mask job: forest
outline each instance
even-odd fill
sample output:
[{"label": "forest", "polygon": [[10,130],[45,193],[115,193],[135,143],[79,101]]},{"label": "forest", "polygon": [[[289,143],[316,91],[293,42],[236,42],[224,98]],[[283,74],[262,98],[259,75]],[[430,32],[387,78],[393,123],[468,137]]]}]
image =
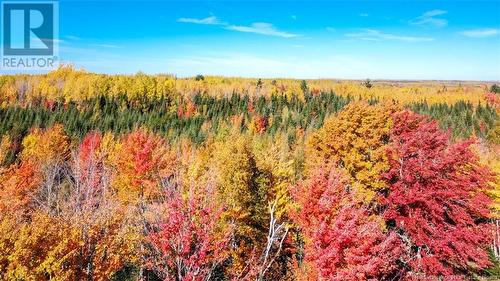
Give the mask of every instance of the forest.
[{"label": "forest", "polygon": [[496,280],[500,277],[500,87],[491,83],[431,81],[349,81],[233,78],[199,75],[188,79],[166,74],[109,75],[93,73],[65,65],[47,74],[0,75],[0,279],[5,280],[337,280]]}]

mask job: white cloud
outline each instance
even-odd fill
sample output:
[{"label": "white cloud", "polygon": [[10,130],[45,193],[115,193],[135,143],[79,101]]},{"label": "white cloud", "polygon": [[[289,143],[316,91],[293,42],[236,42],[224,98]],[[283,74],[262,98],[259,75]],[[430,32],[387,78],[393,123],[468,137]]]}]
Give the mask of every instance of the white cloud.
[{"label": "white cloud", "polygon": [[368,17],[368,13],[360,13],[359,16],[362,17]]},{"label": "white cloud", "polygon": [[331,27],[326,27],[326,30],[330,32],[334,32],[337,30],[335,28]]},{"label": "white cloud", "polygon": [[294,20],[298,19],[297,18],[297,16],[295,15],[291,15],[291,18]]},{"label": "white cloud", "polygon": [[459,32],[459,33],[464,36],[468,37],[477,38],[482,38],[494,36],[500,34],[500,30],[499,29],[491,28],[483,28],[479,29],[465,30],[461,32]]},{"label": "white cloud", "polygon": [[[241,32],[252,33],[264,35],[281,37],[286,38],[290,38],[300,36],[296,34],[279,30],[270,23],[258,22],[253,23],[249,26],[235,25],[220,21],[216,16],[212,16],[205,18],[201,19],[191,18],[180,18],[176,21],[183,23],[190,23],[208,25],[219,25],[226,29]],[[292,14],[293,19],[297,18]]]},{"label": "white cloud", "polygon": [[225,24],[221,22],[220,22],[218,18],[214,16],[210,16],[202,19],[192,18],[180,18],[176,21],[183,23],[204,24],[205,25],[216,25]]},{"label": "white cloud", "polygon": [[275,28],[272,24],[268,23],[260,22],[255,22],[257,23],[253,23],[249,26],[231,25],[227,25],[226,29],[231,30],[242,32],[252,33],[264,35],[281,37],[286,38],[290,38],[300,36],[297,34],[291,33],[283,31],[281,31]]},{"label": "white cloud", "polygon": [[362,31],[355,33],[349,33],[345,35],[345,36],[362,40],[371,41],[379,41],[390,40],[408,42],[424,42],[433,41],[435,38],[427,37],[420,37],[410,36],[398,35],[387,33],[382,32],[378,30],[370,29],[363,29]]},{"label": "white cloud", "polygon": [[410,24],[429,27],[442,27],[447,25],[448,23],[449,22],[445,19],[436,17],[443,15],[447,13],[447,11],[441,10],[436,10],[438,9],[434,10],[428,11],[412,20],[410,20]]}]

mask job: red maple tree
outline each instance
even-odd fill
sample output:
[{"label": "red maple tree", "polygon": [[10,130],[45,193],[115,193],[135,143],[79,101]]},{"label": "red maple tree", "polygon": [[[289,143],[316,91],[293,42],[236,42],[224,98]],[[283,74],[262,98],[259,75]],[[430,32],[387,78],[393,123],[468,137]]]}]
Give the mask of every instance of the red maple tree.
[{"label": "red maple tree", "polygon": [[388,154],[390,170],[383,176],[390,186],[387,196],[381,196],[381,201],[386,207],[384,218],[391,229],[400,236],[407,249],[408,259],[401,259],[408,271],[407,277],[411,279],[418,278],[435,278],[454,275],[458,279],[488,266],[489,262],[486,249],[490,240],[489,208],[490,201],[483,191],[490,188],[488,182],[493,180],[491,172],[480,165],[477,157],[470,148],[472,141],[450,142],[449,135],[438,128],[437,123],[417,114],[406,111],[395,114]]},{"label": "red maple tree", "polygon": [[[74,168],[77,179],[77,183],[91,193],[100,192],[98,190],[102,183],[103,179],[104,165],[102,156],[99,152],[102,140],[102,135],[97,132],[91,132],[86,135],[82,141],[79,148]],[[91,196],[95,194],[88,194]]]},{"label": "red maple tree", "polygon": [[196,281],[209,280],[217,266],[227,259],[228,255],[227,247],[230,241],[232,231],[228,227],[221,224],[222,208],[215,206],[213,192],[209,191],[203,194],[197,194],[191,193],[185,197],[177,190],[169,190],[166,195],[166,200],[163,204],[164,212],[164,220],[160,223],[157,231],[151,233],[148,238],[154,248],[158,253],[158,258],[152,262],[154,270],[165,280],[191,280]]},{"label": "red maple tree", "polygon": [[292,191],[300,210],[294,214],[295,221],[302,231],[305,239],[305,260],[313,267],[313,273],[309,272],[309,278],[314,275],[318,275],[319,280],[380,280],[387,276],[396,276],[398,269],[397,260],[403,252],[400,241],[395,233],[387,233],[383,228],[383,222],[379,216],[372,215],[368,207],[364,206],[362,202],[357,201],[342,176],[335,169],[330,172],[322,167],[312,174],[309,182],[300,185]]}]

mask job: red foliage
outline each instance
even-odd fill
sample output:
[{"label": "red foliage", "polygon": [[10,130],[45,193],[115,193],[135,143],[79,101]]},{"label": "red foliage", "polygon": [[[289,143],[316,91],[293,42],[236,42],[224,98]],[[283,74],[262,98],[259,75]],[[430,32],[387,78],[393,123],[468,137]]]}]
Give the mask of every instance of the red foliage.
[{"label": "red foliage", "polygon": [[253,101],[249,101],[247,107],[247,111],[251,114],[255,112],[254,103]]},{"label": "red foliage", "polygon": [[198,195],[190,195],[188,199],[183,199],[179,191],[171,191],[166,196],[164,220],[160,225],[158,231],[149,235],[149,239],[154,247],[160,254],[160,260],[155,262],[153,267],[167,280],[206,280],[215,268],[227,258],[227,249],[230,239],[230,229],[221,225],[222,208],[214,207],[214,197],[208,194]]},{"label": "red foliage", "polygon": [[81,144],[79,149],[78,154],[76,165],[76,174],[79,184],[89,188],[89,191],[97,192],[102,183],[103,171],[103,160],[99,152],[100,146],[101,146],[102,136],[100,133],[88,133],[84,138]]},{"label": "red foliage", "polygon": [[374,279],[379,280],[385,276],[396,275],[398,268],[396,261],[402,253],[401,242],[394,233],[390,234],[384,233],[381,218],[370,214],[369,210],[360,203],[356,201],[338,172],[333,171],[329,174],[321,169],[314,173],[308,184],[302,185],[292,192],[300,209],[294,216],[296,222],[301,229],[306,239],[305,254],[306,261],[310,263],[314,270],[322,279],[333,280],[365,280]]},{"label": "red foliage", "polygon": [[313,96],[318,96],[321,92],[321,90],[317,88],[312,88],[314,89],[310,89],[312,90],[310,91]]},{"label": "red foliage", "polygon": [[177,116],[180,118],[188,118],[193,117],[196,111],[196,105],[192,102],[188,100],[185,104],[180,104],[177,109]]},{"label": "red foliage", "polygon": [[500,108],[500,95],[493,93],[485,93],[484,97],[487,102],[487,103],[496,108]]},{"label": "red foliage", "polygon": [[142,185],[147,185],[142,175],[147,175],[151,173],[156,169],[156,165],[159,160],[157,159],[161,155],[155,155],[155,151],[158,147],[163,145],[163,141],[149,134],[139,130],[128,135],[123,142],[123,146],[124,150],[130,153],[134,175],[138,176],[131,182],[135,185],[141,186]]},{"label": "red foliage", "polygon": [[260,116],[255,116],[254,119],[255,129],[256,133],[262,134],[261,133],[265,132],[266,128],[268,124],[268,121],[266,117]]},{"label": "red foliage", "polygon": [[178,118],[182,118],[184,115],[184,107],[181,103],[179,106],[178,104],[177,111],[177,116]]},{"label": "red foliage", "polygon": [[408,112],[402,112],[395,115],[388,152],[390,169],[384,176],[391,187],[387,197],[382,197],[381,201],[387,208],[384,216],[389,225],[400,234],[409,251],[410,259],[405,261],[410,268],[409,277],[435,278],[439,276],[461,275],[466,272],[484,268],[489,265],[486,249],[490,238],[490,229],[487,219],[489,215],[488,205],[490,201],[482,191],[489,188],[488,181],[492,180],[492,175],[487,169],[479,165],[477,156],[470,149],[471,141],[450,144],[448,134],[439,130],[436,122],[431,122],[419,115]]},{"label": "red foliage", "polygon": [[186,107],[185,116],[186,118],[190,118],[190,117],[194,116],[194,115],[196,111],[196,107],[194,103],[188,100],[186,103]]},{"label": "red foliage", "polygon": [[160,186],[161,180],[166,178],[171,175],[175,160],[173,154],[164,140],[159,136],[148,132],[144,130],[137,130],[125,136],[116,155],[116,171],[114,179],[114,185],[118,190],[120,198],[124,201],[134,201],[140,199],[151,199],[160,195]]},{"label": "red foliage", "polygon": [[55,106],[55,101],[49,99],[45,99],[44,102],[44,107],[49,110],[54,110]]}]

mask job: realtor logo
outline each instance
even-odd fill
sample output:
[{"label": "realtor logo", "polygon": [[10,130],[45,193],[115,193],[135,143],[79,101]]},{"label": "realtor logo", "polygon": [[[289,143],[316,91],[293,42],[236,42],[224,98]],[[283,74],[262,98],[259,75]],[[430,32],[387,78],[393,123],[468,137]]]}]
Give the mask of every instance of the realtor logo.
[{"label": "realtor logo", "polygon": [[1,54],[1,62],[0,69],[21,70],[28,70],[51,69],[56,67],[58,44],[58,5],[57,1],[2,1],[1,6],[1,39],[2,43]]}]

